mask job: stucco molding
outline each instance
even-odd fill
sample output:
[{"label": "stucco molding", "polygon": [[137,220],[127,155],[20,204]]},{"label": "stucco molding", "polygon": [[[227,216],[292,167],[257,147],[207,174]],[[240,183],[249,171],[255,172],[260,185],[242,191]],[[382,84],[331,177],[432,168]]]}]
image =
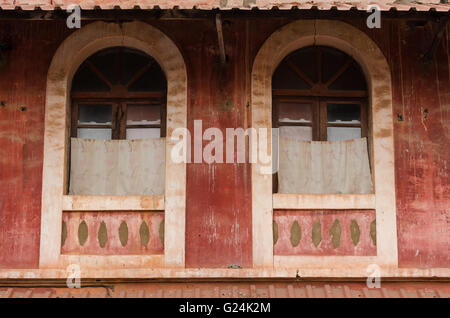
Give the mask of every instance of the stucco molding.
[{"label": "stucco molding", "polygon": [[[365,268],[360,268],[348,267],[344,270],[337,268],[307,268],[241,269],[229,269],[213,268],[209,269],[177,268],[128,268],[116,269],[108,267],[103,269],[86,267],[81,269],[81,277],[84,279],[115,279],[119,278],[138,279],[150,279],[154,278],[161,279],[198,279],[203,280],[206,278],[215,279],[228,279],[237,278],[241,280],[257,278],[277,278],[298,280],[300,276],[302,280],[313,279],[328,279],[332,278],[341,279],[358,279],[365,282],[367,278],[367,273]],[[393,278],[396,280],[401,279],[429,279],[435,281],[443,281],[448,282],[450,275],[450,268],[430,268],[426,269],[414,268],[390,268],[381,270],[382,284]],[[26,279],[30,281],[42,279],[67,279],[67,271],[64,269],[0,269],[0,279]],[[137,257],[134,261],[141,262]]]},{"label": "stucco molding", "polygon": [[[63,266],[61,255],[61,225],[66,181],[68,137],[71,81],[80,64],[91,55],[102,49],[115,46],[125,46],[140,50],[155,58],[164,71],[167,79],[167,133],[169,137],[176,128],[185,128],[187,121],[187,72],[183,57],[176,45],[161,31],[146,23],[136,21],[122,24],[113,23],[94,22],[78,30],[65,39],[56,52],[51,63],[47,77],[45,116],[44,151],[41,222],[40,267],[58,267]],[[165,212],[165,244],[164,267],[184,267],[185,249],[186,163],[175,163],[170,160],[170,153],[177,141],[166,138],[166,179],[164,204]],[[117,260],[117,265],[123,266],[127,264],[126,255]],[[108,267],[115,265],[108,262]],[[103,266],[99,261],[98,266]]]},{"label": "stucco molding", "polygon": [[[361,66],[368,81],[370,110],[372,125],[372,150],[373,174],[375,189],[375,204],[377,228],[377,257],[371,260],[383,267],[398,267],[395,188],[394,169],[394,158],[391,75],[388,63],[380,49],[370,37],[360,30],[344,22],[327,20],[298,20],[287,25],[274,32],[265,42],[260,49],[253,64],[251,90],[252,117],[251,122],[253,128],[271,128],[272,95],[271,84],[272,74],[285,56],[298,49],[312,45],[322,45],[334,47],[353,57]],[[253,231],[253,261],[255,267],[302,267],[304,263],[295,261],[296,257],[288,262],[281,262],[279,257],[274,263],[273,246],[272,231],[273,211],[272,176],[260,172],[264,166],[259,162],[252,165],[252,209]],[[309,264],[323,264],[327,259],[320,257],[308,258]],[[340,264],[343,268],[353,261],[349,257],[347,263],[344,258]],[[271,149],[271,140],[269,136],[267,149]]]}]

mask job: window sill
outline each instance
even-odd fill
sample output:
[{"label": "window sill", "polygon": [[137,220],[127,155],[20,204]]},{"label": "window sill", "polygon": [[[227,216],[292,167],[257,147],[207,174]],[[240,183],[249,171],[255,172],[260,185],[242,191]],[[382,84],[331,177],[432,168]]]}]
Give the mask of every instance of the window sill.
[{"label": "window sill", "polygon": [[347,209],[375,209],[375,194],[280,194],[273,194],[273,209]]},{"label": "window sill", "polygon": [[165,209],[165,202],[164,195],[140,196],[95,196],[63,195],[63,211],[142,211],[161,211]]}]

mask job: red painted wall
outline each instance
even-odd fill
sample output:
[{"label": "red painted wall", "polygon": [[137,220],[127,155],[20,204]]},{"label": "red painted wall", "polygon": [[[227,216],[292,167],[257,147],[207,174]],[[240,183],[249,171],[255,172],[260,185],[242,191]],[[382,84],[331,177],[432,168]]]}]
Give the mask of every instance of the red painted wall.
[{"label": "red painted wall", "polygon": [[[449,166],[450,150],[449,129],[450,125],[449,32],[448,28],[433,61],[427,65],[417,60],[429,47],[436,30],[436,24],[410,29],[404,21],[384,20],[380,30],[368,30],[364,22],[352,18],[352,23],[371,36],[385,54],[392,68],[393,84],[398,229],[400,266],[412,267],[449,267],[449,225],[450,187]],[[0,107],[0,268],[29,268],[38,267],[40,226],[40,210],[46,74],[53,54],[59,45],[70,32],[63,21],[0,21],[0,40],[9,41],[13,47],[8,65],[0,71],[0,100],[6,101],[6,107]],[[248,106],[250,85],[249,76],[254,57],[266,38],[289,20],[285,19],[246,20],[237,18],[224,25],[225,44],[230,63],[225,69],[218,64],[218,44],[213,20],[173,21],[155,21],[151,22],[173,39],[185,57],[189,83],[188,127],[192,130],[194,120],[203,119],[203,129],[211,127],[246,127],[252,111]],[[250,266],[252,261],[251,220],[251,178],[249,164],[189,164],[187,168],[187,187],[186,262],[188,267],[226,267],[230,265]],[[403,121],[397,121],[397,114],[403,115]],[[25,105],[26,111],[18,110]]]},{"label": "red painted wall", "polygon": [[400,265],[406,267],[450,267],[450,101],[449,40],[450,26],[447,22],[447,31],[437,50],[435,59],[428,63],[419,62],[420,55],[428,50],[433,36],[438,30],[428,27],[411,30],[405,25],[392,27],[390,60],[393,72],[394,88],[394,116],[402,113],[403,121],[395,120],[396,177],[397,189],[397,219],[399,254]]},{"label": "red painted wall", "polygon": [[[55,23],[41,22],[13,23],[0,21],[0,41],[8,41],[12,46],[12,51],[8,52],[9,62],[0,72],[0,100],[6,103],[5,107],[0,106],[0,268],[24,268],[37,267],[39,257],[41,188],[42,170],[45,92],[46,75],[53,53],[67,32],[61,28],[54,28]],[[26,108],[21,111],[21,106]]]}]

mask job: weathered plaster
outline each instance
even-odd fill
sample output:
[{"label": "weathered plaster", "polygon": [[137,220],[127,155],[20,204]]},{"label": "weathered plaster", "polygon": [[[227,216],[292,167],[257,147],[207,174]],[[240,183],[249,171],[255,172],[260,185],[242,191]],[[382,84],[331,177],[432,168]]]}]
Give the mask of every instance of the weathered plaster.
[{"label": "weathered plaster", "polygon": [[[158,199],[126,198],[121,203],[119,198],[106,199],[92,198],[80,204],[80,198],[64,197],[65,191],[67,164],[67,149],[71,79],[79,66],[87,57],[104,48],[115,46],[127,46],[143,51],[155,58],[165,72],[168,83],[167,102],[167,135],[171,136],[174,129],[186,127],[187,113],[187,78],[186,67],[182,56],[175,44],[159,30],[145,23],[136,21],[122,24],[98,22],[91,23],[70,35],[61,45],[53,58],[48,72],[46,97],[42,199],[42,210],[40,256],[40,267],[56,267],[63,266],[60,253],[61,247],[61,232],[62,212],[66,206],[74,205],[82,210],[93,210],[108,207],[115,210],[136,210],[138,205],[143,210],[159,209],[161,205]],[[164,265],[170,267],[184,267],[184,260],[186,185],[186,163],[175,163],[170,160],[170,154],[176,142],[166,138],[166,181],[164,201],[165,219],[165,244]],[[134,261],[127,256],[116,258],[109,258],[107,263],[103,257],[93,262],[99,267],[122,266],[126,265],[129,259],[131,265]],[[78,258],[82,261],[86,258]]]},{"label": "weathered plaster", "polygon": [[375,195],[371,194],[285,194],[277,193],[273,195],[273,209],[374,209],[376,205]]},{"label": "weathered plaster", "polygon": [[[397,255],[396,213],[395,196],[394,161],[391,74],[387,61],[379,48],[366,34],[344,22],[325,20],[300,20],[291,23],[274,32],[265,42],[259,51],[253,64],[251,89],[252,117],[252,128],[271,128],[271,113],[272,105],[271,80],[273,72],[284,57],[295,50],[310,45],[325,45],[334,47],[352,56],[362,67],[368,81],[372,122],[373,171],[375,190],[374,207],[372,197],[356,200],[355,208],[375,208],[377,227],[377,257],[366,258],[380,265],[396,267],[398,262]],[[331,258],[315,257],[308,257],[306,263],[303,258],[273,257],[273,239],[271,235],[266,235],[272,228],[274,202],[277,208],[302,208],[300,196],[283,198],[278,195],[272,196],[272,176],[261,172],[262,168],[271,168],[271,161],[266,166],[258,162],[252,166],[253,255],[254,265],[264,267],[288,267],[324,265],[334,268],[338,266],[344,267],[353,262],[354,258],[338,258],[339,262],[333,263]],[[340,204],[339,208],[350,207],[345,197],[333,196],[334,200]],[[365,266],[364,257],[357,257],[360,266]],[[317,209],[322,208],[317,204],[308,204],[307,209],[314,205]],[[325,208],[331,208],[327,202],[321,200]],[[271,140],[269,136],[267,149],[271,149]],[[281,203],[286,200],[289,204],[285,206]],[[312,203],[312,198],[308,196],[308,202]]]},{"label": "weathered plaster", "polygon": [[146,196],[87,196],[65,195],[62,202],[64,211],[93,211],[97,210],[106,211],[118,211],[122,210],[145,211],[162,211],[165,209],[164,202],[165,198],[164,195]]},{"label": "weathered plaster", "polygon": [[[116,269],[109,267],[99,269],[96,264],[98,257],[82,256],[67,257],[62,260],[67,264],[80,262],[88,265],[81,267],[81,275],[82,279],[131,278],[139,279],[152,278],[158,279],[171,278],[222,278],[226,279],[235,278],[245,279],[258,278],[289,278],[296,279],[327,278],[352,278],[367,279],[366,267],[359,267],[349,266],[345,269],[331,267],[315,266],[311,267],[311,263],[315,258],[302,256],[297,258],[304,260],[295,262],[303,267],[268,269],[194,269],[158,268],[163,262],[163,256],[153,255],[151,256],[130,256],[131,267]],[[381,278],[428,278],[433,277],[447,280],[450,275],[450,268],[432,268],[428,269],[408,268],[387,268],[381,270]],[[48,279],[67,279],[68,272],[64,269],[6,269],[0,271],[0,279],[17,279],[21,278]],[[362,257],[340,257],[330,256],[325,258],[338,264],[344,263],[348,265],[349,261],[360,262]],[[122,256],[106,256],[101,259],[104,264],[116,264]],[[366,256],[364,263],[367,267],[374,258]],[[283,261],[276,257],[275,262]],[[287,261],[293,260],[291,256]]]}]

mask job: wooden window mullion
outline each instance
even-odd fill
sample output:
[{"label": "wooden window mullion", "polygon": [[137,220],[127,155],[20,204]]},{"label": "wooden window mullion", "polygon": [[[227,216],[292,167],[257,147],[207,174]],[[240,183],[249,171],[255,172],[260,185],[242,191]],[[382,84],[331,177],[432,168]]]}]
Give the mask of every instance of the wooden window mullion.
[{"label": "wooden window mullion", "polygon": [[279,120],[278,113],[279,113],[278,109],[279,105],[278,106],[279,102],[278,100],[274,100],[274,106],[272,114],[272,127],[274,128],[278,128],[279,126]]},{"label": "wooden window mullion", "polygon": [[117,103],[113,103],[112,105],[111,124],[111,136],[113,140],[118,139],[119,139],[118,123],[117,119],[118,113],[118,105]]},{"label": "wooden window mullion", "polygon": [[118,108],[119,106],[119,114],[118,118],[119,124],[119,138],[122,139],[126,139],[126,133],[127,113],[127,103],[125,102],[120,102]]},{"label": "wooden window mullion", "polygon": [[166,137],[167,131],[166,132],[167,126],[166,128],[167,113],[166,106],[165,108],[166,102],[166,97],[163,97],[162,101],[161,99],[160,111],[161,117],[161,121],[160,136],[162,137]]},{"label": "wooden window mullion", "polygon": [[320,124],[319,126],[320,118],[320,109],[319,100],[318,98],[314,98],[311,102],[312,108],[312,140],[315,141],[320,140]]},{"label": "wooden window mullion", "polygon": [[328,121],[327,116],[327,102],[323,100],[319,100],[320,114],[319,124],[320,138],[319,140],[322,141],[327,141],[327,126]]},{"label": "wooden window mullion", "polygon": [[77,102],[73,102],[72,105],[71,124],[71,137],[77,137],[78,113],[78,104]]}]

